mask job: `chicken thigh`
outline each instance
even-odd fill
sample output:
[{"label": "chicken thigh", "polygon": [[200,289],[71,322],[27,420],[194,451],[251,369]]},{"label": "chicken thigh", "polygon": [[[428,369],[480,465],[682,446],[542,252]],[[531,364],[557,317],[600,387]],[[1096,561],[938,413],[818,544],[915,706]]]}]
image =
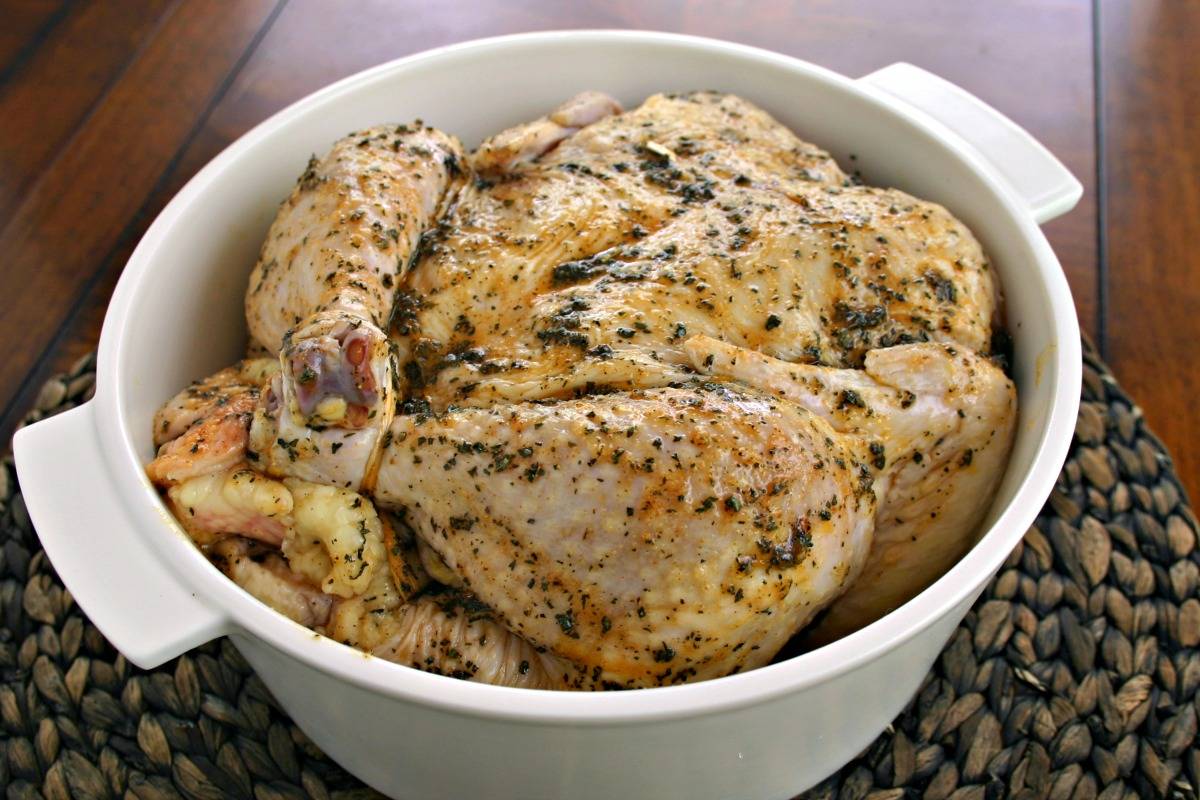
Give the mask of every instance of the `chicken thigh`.
[{"label": "chicken thigh", "polygon": [[786,398],[823,418],[837,431],[862,437],[870,451],[879,502],[870,554],[862,577],[806,635],[811,645],[831,641],[882,617],[939,577],[965,553],[999,483],[1012,442],[1016,417],[1016,388],[997,366],[966,349],[931,343],[906,345],[867,352],[863,370],[834,369],[789,363],[705,337],[694,337],[684,345],[695,367],[702,372],[730,377]]}]

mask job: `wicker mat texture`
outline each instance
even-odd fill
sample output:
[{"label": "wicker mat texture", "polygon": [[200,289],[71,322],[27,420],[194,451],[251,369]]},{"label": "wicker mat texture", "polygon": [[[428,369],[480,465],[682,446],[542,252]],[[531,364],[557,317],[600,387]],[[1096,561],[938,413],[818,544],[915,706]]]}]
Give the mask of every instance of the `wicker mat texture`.
[{"label": "wicker mat texture", "polygon": [[[1086,348],[1083,402],[1068,462],[1039,518],[954,635],[913,702],[873,745],[805,797],[833,800],[1052,798],[1195,797],[1200,781],[1200,750],[1196,745],[1200,679],[1200,565],[1196,523],[1168,456],[1093,350]],[[0,784],[8,798],[355,798],[376,796],[323,756],[277,707],[263,685],[227,640],[211,643],[151,672],[130,666],[76,608],[37,544],[8,455],[0,472]],[[29,421],[69,408],[90,397],[94,376],[91,358],[45,386]]]}]

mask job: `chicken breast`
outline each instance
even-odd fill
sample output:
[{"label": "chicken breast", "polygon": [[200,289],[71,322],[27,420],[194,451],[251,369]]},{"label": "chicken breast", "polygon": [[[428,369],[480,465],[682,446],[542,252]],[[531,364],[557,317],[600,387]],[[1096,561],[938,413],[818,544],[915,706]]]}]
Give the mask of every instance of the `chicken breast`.
[{"label": "chicken breast", "polygon": [[857,368],[869,349],[924,340],[955,342],[980,352],[988,349],[997,293],[986,259],[970,231],[942,208],[898,191],[853,185],[826,153],[801,141],[762,111],[735,97],[711,93],[653,96],[636,110],[598,120],[502,179],[476,179],[445,217],[406,280],[396,330],[409,393],[426,398],[437,408],[571,395],[593,387],[650,388],[686,378],[690,365],[682,343],[691,335],[706,334],[786,360]]}]

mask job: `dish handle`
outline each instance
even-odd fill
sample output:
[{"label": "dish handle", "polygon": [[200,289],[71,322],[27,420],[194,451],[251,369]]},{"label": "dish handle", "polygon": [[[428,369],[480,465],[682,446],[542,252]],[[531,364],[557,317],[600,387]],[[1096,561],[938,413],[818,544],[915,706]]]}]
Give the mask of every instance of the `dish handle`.
[{"label": "dish handle", "polygon": [[895,63],[861,78],[858,82],[900,101],[911,110],[952,130],[981,156],[1004,180],[1016,195],[1027,205],[1033,217],[1040,225],[1074,208],[1082,194],[1082,185],[1058,159],[1030,134],[1007,117],[966,91],[934,74],[908,63]]},{"label": "dish handle", "polygon": [[75,601],[110,642],[134,664],[150,669],[228,631],[229,625],[220,612],[204,604],[146,542],[112,482],[95,423],[94,401],[18,430],[13,439],[14,458],[24,501],[46,554]]}]

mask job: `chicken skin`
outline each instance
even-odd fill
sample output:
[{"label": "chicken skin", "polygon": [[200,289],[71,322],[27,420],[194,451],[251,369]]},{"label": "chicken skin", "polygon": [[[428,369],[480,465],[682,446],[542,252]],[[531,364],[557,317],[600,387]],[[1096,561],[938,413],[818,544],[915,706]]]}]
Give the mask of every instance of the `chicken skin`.
[{"label": "chicken skin", "polygon": [[791,403],[738,385],[708,383],[560,401],[461,409],[441,415],[401,416],[393,422],[375,490],[377,505],[405,508],[412,528],[510,629],[577,667],[570,685],[583,688],[645,686],[717,676],[767,663],[784,642],[859,573],[868,549],[875,508],[866,448],[856,439],[845,440],[822,419]]},{"label": "chicken skin", "polygon": [[172,486],[182,481],[223,471],[237,466],[245,459],[249,424],[258,403],[263,383],[278,370],[276,361],[268,359],[247,359],[193,384],[181,391],[156,412],[153,424],[154,445],[158,448],[158,455],[147,467],[148,477],[161,486]]},{"label": "chicken skin", "polygon": [[396,282],[461,173],[462,147],[456,139],[418,123],[411,126],[381,126],[357,132],[336,143],[329,155],[311,161],[270,228],[246,295],[246,315],[253,341],[278,355],[282,370],[266,391],[271,431],[259,442],[269,458],[293,458],[293,452],[279,443],[298,440],[317,448],[346,448],[339,484],[358,489],[368,473],[380,433],[395,409],[396,367],[386,333]]},{"label": "chicken skin", "polygon": [[749,101],[713,92],[654,95],[630,112],[599,92],[584,92],[539,119],[496,134],[469,155],[453,137],[422,125],[377,127],[350,135],[310,164],[278,214],[249,281],[245,306],[253,343],[278,356],[273,367],[227,369],[169,403],[154,424],[159,455],[147,468],[194,539],[235,582],[294,620],[373,655],[422,669],[505,685],[547,689],[638,688],[713,678],[765,665],[801,630],[812,646],[849,634],[902,604],[948,569],[966,551],[1004,472],[1017,415],[1014,385],[987,356],[1001,315],[1000,287],[978,241],[948,210],[893,189],[867,187]]},{"label": "chicken skin", "polygon": [[790,363],[704,337],[694,337],[684,345],[697,369],[712,375],[723,375],[766,390],[812,411],[841,433],[857,435],[868,443],[879,503],[874,530],[874,541],[862,576],[806,636],[814,645],[833,640],[880,618],[936,579],[964,554],[989,504],[976,500],[993,496],[1012,443],[1016,418],[1016,388],[997,366],[966,349],[931,343],[906,345],[867,352],[863,370],[841,370]]},{"label": "chicken skin", "polygon": [[411,393],[427,398],[436,408],[570,395],[593,386],[650,388],[686,378],[690,366],[682,345],[689,335],[703,334],[790,361],[858,367],[868,349],[925,340],[956,342],[979,352],[988,350],[997,292],[979,243],[945,209],[898,192],[853,185],[826,153],[804,143],[750,103],[723,94],[655,95],[634,111],[601,119],[503,178],[473,181],[442,220],[404,286],[398,311],[399,351]]},{"label": "chicken skin", "polygon": [[[186,531],[228,577],[249,594],[295,622],[387,660],[450,675],[527,688],[566,688],[569,666],[554,655],[539,650],[492,619],[488,606],[462,591],[425,592],[432,585],[417,556],[415,541],[398,529],[403,523],[378,513],[369,499],[344,489],[290,479],[275,481],[244,464],[235,468],[198,475],[169,485],[163,477],[155,478],[166,490],[168,503]],[[218,405],[185,404],[183,394],[166,406],[164,414],[174,422],[171,408],[193,411],[193,427],[203,430],[212,418],[225,419]],[[226,385],[241,368],[224,371],[190,388],[192,398]],[[206,456],[196,452],[191,472],[207,467]],[[164,458],[176,461],[184,457],[164,445]],[[161,476],[157,461],[147,471]],[[164,432],[177,427],[159,425]]]}]

